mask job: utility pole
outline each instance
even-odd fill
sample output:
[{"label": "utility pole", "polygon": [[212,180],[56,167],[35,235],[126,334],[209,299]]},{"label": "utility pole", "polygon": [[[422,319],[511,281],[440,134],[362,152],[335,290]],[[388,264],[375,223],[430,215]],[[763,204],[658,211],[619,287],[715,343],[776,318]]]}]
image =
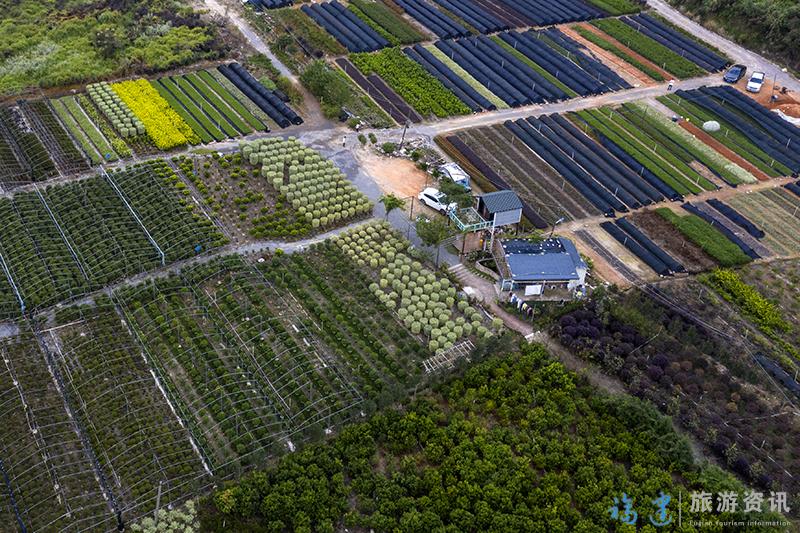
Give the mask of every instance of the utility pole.
[{"label": "utility pole", "polygon": [[399,149],[402,149],[405,141],[406,134],[411,122],[407,119],[405,123],[399,147]]}]

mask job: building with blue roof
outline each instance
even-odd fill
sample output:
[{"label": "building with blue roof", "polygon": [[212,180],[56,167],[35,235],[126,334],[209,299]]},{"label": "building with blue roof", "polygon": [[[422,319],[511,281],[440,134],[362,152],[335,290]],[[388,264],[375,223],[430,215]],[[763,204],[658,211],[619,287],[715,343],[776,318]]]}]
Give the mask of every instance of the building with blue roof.
[{"label": "building with blue roof", "polygon": [[498,265],[502,274],[501,285],[503,291],[524,291],[526,295],[542,295],[546,288],[574,290],[584,287],[588,267],[581,257],[572,241],[561,237],[557,237],[538,241],[523,239],[511,239],[499,241],[503,251],[503,257],[497,259],[503,261],[504,265]]}]

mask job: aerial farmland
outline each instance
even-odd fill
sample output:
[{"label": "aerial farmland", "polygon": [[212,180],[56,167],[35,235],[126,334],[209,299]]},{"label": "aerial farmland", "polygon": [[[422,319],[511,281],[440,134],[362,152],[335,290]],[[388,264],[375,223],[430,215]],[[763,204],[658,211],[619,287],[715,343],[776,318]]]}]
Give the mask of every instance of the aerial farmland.
[{"label": "aerial farmland", "polygon": [[800,47],[791,2],[712,2],[704,0],[216,0],[89,3],[21,0],[2,7],[0,50],[0,386],[0,532],[455,531],[800,531]]}]

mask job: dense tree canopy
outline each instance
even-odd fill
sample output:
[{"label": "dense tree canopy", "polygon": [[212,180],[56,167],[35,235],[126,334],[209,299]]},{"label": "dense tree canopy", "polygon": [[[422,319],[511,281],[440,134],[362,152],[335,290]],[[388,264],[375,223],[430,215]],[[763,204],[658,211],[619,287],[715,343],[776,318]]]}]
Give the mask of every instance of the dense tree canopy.
[{"label": "dense tree canopy", "polygon": [[758,51],[765,50],[770,54],[781,58],[794,69],[800,69],[800,4],[795,0],[739,0],[729,1],[707,0],[669,0],[672,4],[685,9],[704,20],[715,22],[727,33],[744,45]]},{"label": "dense tree canopy", "polygon": [[[614,526],[607,508],[624,492],[633,497],[639,511],[639,524],[643,531],[655,531],[648,523],[652,500],[662,491],[676,495],[679,490],[744,490],[737,481],[715,468],[695,465],[687,442],[675,434],[670,422],[653,408],[631,397],[604,397],[550,358],[541,347],[525,346],[519,355],[495,358],[470,368],[462,379],[456,379],[401,410],[390,410],[376,415],[368,422],[347,427],[334,439],[285,457],[272,469],[250,475],[237,484],[219,490],[202,504],[201,518],[204,529],[211,531],[333,531],[343,526],[386,531],[430,532],[435,531],[605,531]],[[683,496],[683,531],[695,531],[686,522],[691,515],[687,496]],[[701,518],[715,520],[732,516],[707,513]],[[677,513],[677,496],[669,510]]]}]

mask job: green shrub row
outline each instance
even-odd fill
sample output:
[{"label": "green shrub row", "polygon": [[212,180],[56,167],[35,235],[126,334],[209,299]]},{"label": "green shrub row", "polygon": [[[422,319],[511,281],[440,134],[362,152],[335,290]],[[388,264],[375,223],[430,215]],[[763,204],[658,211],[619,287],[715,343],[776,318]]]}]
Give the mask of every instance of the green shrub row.
[{"label": "green shrub row", "polygon": [[678,215],[668,208],[659,208],[654,211],[671,223],[682,233],[693,242],[699,246],[723,267],[729,267],[748,263],[751,259],[736,245],[724,236],[721,232],[699,217],[693,214],[682,216]]},{"label": "green shrub row", "polygon": [[388,48],[376,53],[359,53],[350,55],[351,61],[366,75],[374,73],[379,75],[388,84],[410,105],[425,118],[434,115],[440,118],[444,118],[455,115],[465,115],[470,113],[470,109],[462,102],[438,80],[432,76],[421,66],[403,54],[399,48]]},{"label": "green shrub row", "polygon": [[788,331],[792,326],[784,319],[779,309],[762,295],[753,287],[744,282],[737,273],[726,269],[720,269],[704,277],[704,281],[720,293],[724,298],[738,307],[747,315],[754,320],[759,327],[767,332],[782,331]]},{"label": "green shrub row", "polygon": [[[209,143],[215,140],[223,140],[224,136],[209,122],[207,126],[211,127],[207,130],[194,116],[186,107],[181,102],[174,94],[181,95],[175,84],[168,84],[169,80],[164,78],[158,81],[154,80],[150,82],[159,93],[184,120],[200,138],[203,143]],[[174,93],[169,90],[168,85],[171,85],[174,89]],[[198,116],[203,117],[197,109]]]},{"label": "green shrub row", "polygon": [[616,19],[604,19],[591,22],[593,25],[625,45],[679,78],[689,78],[704,75],[705,71],[692,62],[636,30],[620,20]]},{"label": "green shrub row", "polygon": [[574,30],[579,33],[582,37],[603,49],[612,53],[642,72],[654,80],[660,82],[665,80],[661,73],[638,60],[612,43],[589,30],[577,25],[570,27]]},{"label": "green shrub row", "polygon": [[263,132],[266,128],[265,124],[251,113],[246,106],[237,99],[234,94],[230,92],[227,88],[222,86],[208,71],[203,70],[196,73],[208,87],[218,95],[255,130]]}]

